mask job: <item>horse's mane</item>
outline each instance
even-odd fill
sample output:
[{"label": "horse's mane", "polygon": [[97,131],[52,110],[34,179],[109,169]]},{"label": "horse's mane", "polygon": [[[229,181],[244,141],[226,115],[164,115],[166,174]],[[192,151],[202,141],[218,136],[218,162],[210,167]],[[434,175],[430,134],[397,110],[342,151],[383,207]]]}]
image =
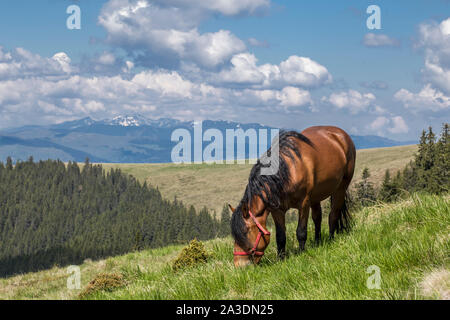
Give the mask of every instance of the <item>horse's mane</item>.
[{"label": "horse's mane", "polygon": [[[256,196],[262,199],[267,208],[279,208],[281,204],[283,195],[286,193],[290,180],[290,174],[288,165],[285,159],[287,157],[295,161],[295,156],[301,158],[300,152],[293,141],[296,139],[300,140],[312,146],[312,142],[304,135],[295,131],[284,131],[279,133],[279,164],[278,173],[271,175],[261,175],[261,169],[266,166],[259,159],[250,172],[248,183],[242,199],[233,214],[231,220],[231,228],[232,234],[237,244],[243,248],[248,247],[247,235],[247,230],[242,212],[244,206],[249,206],[251,200]],[[267,152],[267,156],[271,154],[271,148]]]}]

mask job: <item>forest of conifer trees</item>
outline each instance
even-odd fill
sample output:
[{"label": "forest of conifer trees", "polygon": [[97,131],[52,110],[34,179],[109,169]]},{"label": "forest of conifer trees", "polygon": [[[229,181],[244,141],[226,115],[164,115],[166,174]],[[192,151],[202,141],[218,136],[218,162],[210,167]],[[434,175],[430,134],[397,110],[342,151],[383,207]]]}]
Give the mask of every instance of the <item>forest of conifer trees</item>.
[{"label": "forest of conifer trees", "polygon": [[436,136],[431,126],[427,131],[423,130],[420,139],[418,147],[418,151],[415,155],[413,160],[393,176],[390,170],[386,170],[384,178],[379,190],[376,190],[373,184],[369,179],[370,173],[368,168],[364,168],[362,174],[362,181],[356,184],[354,193],[352,196],[353,204],[357,206],[369,206],[374,204],[378,201],[383,202],[391,202],[403,197],[404,198],[415,192],[422,192],[434,194],[440,194],[450,192],[450,137],[449,124],[444,122],[440,135]]},{"label": "forest of conifer trees", "polygon": [[6,164],[0,163],[0,276],[39,270],[57,265],[78,264],[89,258],[94,259],[107,257],[145,248],[158,247],[170,244],[186,242],[194,238],[204,240],[229,234],[229,219],[222,217],[222,223],[211,216],[206,208],[197,213],[194,207],[187,208],[184,204],[176,200],[172,201],[164,200],[157,189],[139,183],[134,177],[124,174],[119,170],[104,171],[101,165],[92,165],[87,161],[81,170],[77,163],[66,164],[60,161],[46,161],[34,162],[32,158],[25,162],[14,163],[8,158]]}]

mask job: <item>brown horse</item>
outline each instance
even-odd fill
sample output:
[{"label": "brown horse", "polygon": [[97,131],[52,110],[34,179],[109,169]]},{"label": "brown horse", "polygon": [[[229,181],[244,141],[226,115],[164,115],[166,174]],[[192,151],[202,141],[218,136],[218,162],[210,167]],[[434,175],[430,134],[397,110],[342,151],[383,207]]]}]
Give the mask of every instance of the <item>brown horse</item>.
[{"label": "brown horse", "polygon": [[321,238],[321,228],[322,214],[320,202],[331,195],[331,211],[329,217],[329,228],[330,238],[334,237],[335,231],[339,232],[349,227],[350,219],[346,204],[346,192],[354,173],[356,154],[354,143],[348,134],[341,129],[329,126],[318,126],[309,128],[300,133],[293,131],[280,133],[278,142],[279,152],[279,165],[277,173],[272,175],[261,175],[261,168],[265,166],[259,160],[252,168],[243,198],[236,209],[230,207],[233,212],[231,222],[232,234],[235,240],[234,257],[234,264],[239,267],[253,262],[258,264],[270,240],[270,234],[266,228],[267,217],[271,214],[275,223],[278,256],[283,258],[285,254],[286,237],[285,214],[288,209],[296,207],[299,211],[299,220],[296,234],[299,242],[300,251],[304,250],[307,237],[307,226],[310,208],[315,226],[315,241],[319,242]]}]

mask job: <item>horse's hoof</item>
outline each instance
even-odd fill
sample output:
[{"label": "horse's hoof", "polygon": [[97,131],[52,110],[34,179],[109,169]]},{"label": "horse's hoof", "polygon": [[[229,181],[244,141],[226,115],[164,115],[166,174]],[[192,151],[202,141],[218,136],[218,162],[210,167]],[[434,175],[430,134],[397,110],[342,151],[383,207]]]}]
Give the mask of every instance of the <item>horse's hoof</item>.
[{"label": "horse's hoof", "polygon": [[286,258],[286,254],[284,254],[277,257],[281,260],[285,260]]}]

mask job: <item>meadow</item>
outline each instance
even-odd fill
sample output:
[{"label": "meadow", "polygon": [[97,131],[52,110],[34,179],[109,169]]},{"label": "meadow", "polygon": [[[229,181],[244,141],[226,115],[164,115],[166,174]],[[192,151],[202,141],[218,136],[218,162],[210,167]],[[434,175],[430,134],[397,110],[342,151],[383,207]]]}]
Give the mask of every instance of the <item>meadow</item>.
[{"label": "meadow", "polygon": [[[121,274],[126,284],[114,290],[99,290],[83,298],[88,299],[450,299],[449,245],[450,237],[450,199],[449,195],[435,196],[415,194],[408,199],[392,204],[380,204],[354,212],[355,226],[351,233],[338,235],[334,241],[325,240],[317,247],[309,236],[306,252],[299,254],[296,249],[298,244],[295,238],[295,224],[288,224],[287,259],[277,260],[275,243],[271,243],[260,265],[236,270],[232,262],[232,239],[228,237],[205,242],[206,249],[210,255],[209,262],[174,272],[171,266],[183,246],[178,245],[157,249],[139,251],[99,261],[86,261],[81,266],[81,290],[67,290],[67,269],[55,267],[49,270],[17,276],[0,280],[0,299],[78,299],[80,293],[98,273],[108,273]],[[369,266],[376,266],[380,271],[380,287],[369,289],[366,283],[374,271]],[[328,229],[323,226],[323,238],[327,239]],[[311,222],[308,234],[312,233]]]}]

